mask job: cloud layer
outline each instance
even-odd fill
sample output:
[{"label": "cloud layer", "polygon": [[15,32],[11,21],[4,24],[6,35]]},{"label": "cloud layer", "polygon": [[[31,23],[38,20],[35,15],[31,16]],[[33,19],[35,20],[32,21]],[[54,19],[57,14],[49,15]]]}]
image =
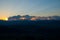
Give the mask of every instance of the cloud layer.
[{"label": "cloud layer", "polygon": [[45,17],[35,16],[23,15],[25,16],[16,15],[18,16],[13,16],[8,18],[8,20],[60,20],[60,16],[51,16]]}]

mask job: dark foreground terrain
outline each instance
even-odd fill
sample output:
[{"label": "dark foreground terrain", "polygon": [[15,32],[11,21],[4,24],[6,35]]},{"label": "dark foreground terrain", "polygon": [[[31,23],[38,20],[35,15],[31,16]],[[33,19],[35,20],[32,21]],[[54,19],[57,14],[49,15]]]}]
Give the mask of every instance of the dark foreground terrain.
[{"label": "dark foreground terrain", "polygon": [[37,21],[32,21],[27,20],[23,21],[0,21],[0,39],[3,40],[14,40],[18,39],[23,40],[34,40],[32,39],[37,40],[60,40],[60,31],[59,33],[60,29],[60,21],[50,20],[51,21],[46,20],[42,21],[43,20]]}]

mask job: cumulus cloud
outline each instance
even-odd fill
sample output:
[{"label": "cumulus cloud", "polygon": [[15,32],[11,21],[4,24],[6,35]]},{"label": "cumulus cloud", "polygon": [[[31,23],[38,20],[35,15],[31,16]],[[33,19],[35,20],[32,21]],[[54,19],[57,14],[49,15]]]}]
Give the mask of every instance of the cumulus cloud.
[{"label": "cumulus cloud", "polygon": [[8,20],[60,20],[60,16],[53,16],[43,17],[37,16],[39,17],[35,16],[23,15],[24,16],[16,15],[18,16],[13,16],[8,18]]}]

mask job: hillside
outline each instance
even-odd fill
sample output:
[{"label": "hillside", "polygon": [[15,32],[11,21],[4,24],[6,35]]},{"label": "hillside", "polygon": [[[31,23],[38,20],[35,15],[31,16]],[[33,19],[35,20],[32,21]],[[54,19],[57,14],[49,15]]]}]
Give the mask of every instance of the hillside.
[{"label": "hillside", "polygon": [[[59,34],[60,32],[59,31],[60,31],[60,21],[50,20],[49,22],[48,20],[37,20],[37,21],[29,21],[29,20],[24,20],[23,22],[21,19],[20,21],[0,21],[0,37],[2,37],[4,39],[8,40],[8,38],[12,40],[14,39],[15,40],[15,39],[25,40],[26,39],[26,40],[32,40],[33,38],[34,40],[47,40],[48,39],[48,40],[55,40],[55,39],[58,39],[57,36],[60,36]],[[12,38],[14,38],[12,39]],[[27,39],[27,38],[29,38]]]}]

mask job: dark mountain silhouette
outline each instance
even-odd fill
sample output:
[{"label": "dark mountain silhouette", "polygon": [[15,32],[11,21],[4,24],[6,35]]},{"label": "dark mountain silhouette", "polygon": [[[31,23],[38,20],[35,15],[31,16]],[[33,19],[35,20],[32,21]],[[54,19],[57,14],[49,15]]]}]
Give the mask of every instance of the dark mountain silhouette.
[{"label": "dark mountain silhouette", "polygon": [[[9,39],[14,40],[18,39],[23,40],[34,40],[32,39],[37,40],[53,40],[57,39],[58,40],[58,38],[56,37],[60,36],[59,34],[60,34],[59,30],[60,32],[60,21],[54,20],[38,20],[34,21],[28,20],[21,20],[13,21],[15,20],[11,21],[4,21],[0,20],[0,36],[1,38],[11,40]],[[60,39],[60,38],[59,37],[59,39]]]}]

